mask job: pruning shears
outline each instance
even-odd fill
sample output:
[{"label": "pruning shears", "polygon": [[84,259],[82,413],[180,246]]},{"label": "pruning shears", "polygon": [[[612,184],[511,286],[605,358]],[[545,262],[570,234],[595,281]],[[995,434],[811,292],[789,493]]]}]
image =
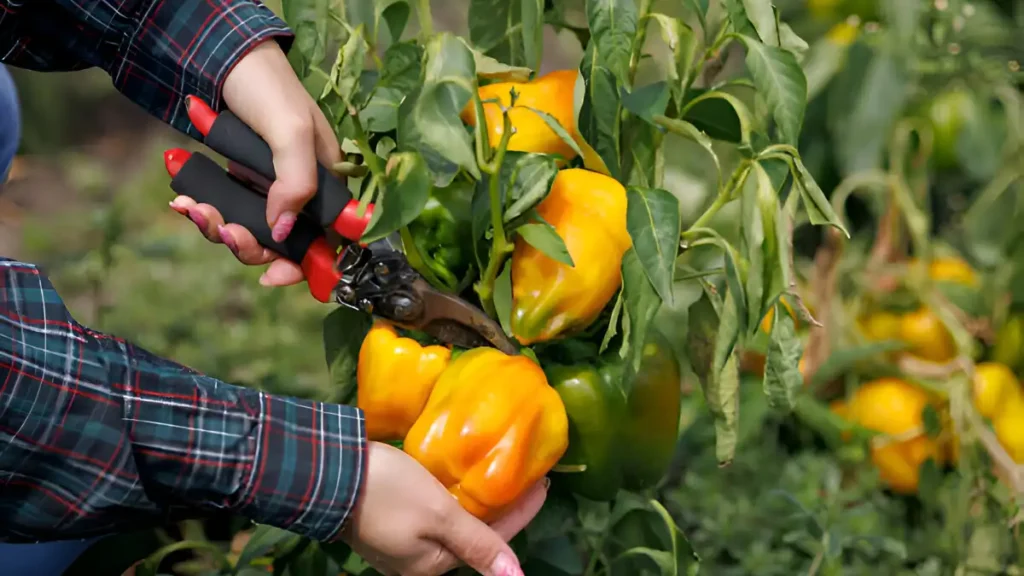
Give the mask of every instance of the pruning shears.
[{"label": "pruning shears", "polygon": [[228,159],[228,171],[202,153],[175,149],[165,151],[165,165],[172,179],[170,186],[176,193],[216,207],[226,222],[241,225],[250,231],[261,245],[301,266],[311,295],[323,303],[334,303],[383,318],[403,328],[422,331],[443,342],[465,348],[490,346],[509,354],[516,354],[519,348],[507,337],[500,325],[474,305],[458,297],[433,288],[409,263],[402,252],[385,239],[365,245],[359,242],[373,214],[373,204],[366,205],[363,215],[346,184],[322,165],[318,163],[318,190],[299,216],[289,236],[282,243],[273,240],[266,218],[266,192],[276,177],[269,144],[229,110],[219,114],[199,98],[190,95],[186,101],[190,121],[203,136],[204,145]]}]

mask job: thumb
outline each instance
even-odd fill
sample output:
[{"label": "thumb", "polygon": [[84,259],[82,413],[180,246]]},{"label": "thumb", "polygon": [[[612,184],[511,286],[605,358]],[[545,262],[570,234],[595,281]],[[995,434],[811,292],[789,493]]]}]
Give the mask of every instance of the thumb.
[{"label": "thumb", "polygon": [[524,576],[518,560],[513,551],[499,535],[487,525],[464,510],[452,501],[456,509],[446,524],[438,530],[435,538],[456,557],[470,567],[485,576]]}]

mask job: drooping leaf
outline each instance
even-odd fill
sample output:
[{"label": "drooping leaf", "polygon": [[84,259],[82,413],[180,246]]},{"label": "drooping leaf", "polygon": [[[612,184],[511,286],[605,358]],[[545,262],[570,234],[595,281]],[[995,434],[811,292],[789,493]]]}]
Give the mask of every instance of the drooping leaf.
[{"label": "drooping leaf", "polygon": [[552,156],[537,154],[524,154],[515,162],[510,181],[508,199],[510,203],[506,209],[503,218],[506,224],[525,214],[543,200],[547,195],[558,172],[558,168]]},{"label": "drooping leaf", "polygon": [[724,5],[729,21],[732,25],[732,29],[739,34],[753,37],[757,37],[757,32],[747,15],[743,0],[724,0]]},{"label": "drooping leaf", "polygon": [[663,180],[664,168],[664,156],[662,145],[664,138],[664,132],[659,126],[640,118],[631,115],[625,119],[622,125],[624,154],[622,158],[622,172],[628,185],[634,185],[649,188],[655,188],[660,186]]},{"label": "drooping leaf", "polygon": [[732,290],[727,291],[724,301],[716,294],[707,290],[689,309],[689,325],[686,348],[693,370],[701,384],[709,409],[715,421],[716,437],[716,453],[720,464],[724,465],[731,461],[737,440],[738,394],[738,365],[736,360],[735,347],[740,332],[737,320],[737,307],[733,301]]},{"label": "drooping leaf", "polygon": [[521,4],[513,0],[472,0],[469,4],[469,29],[470,41],[487,55],[503,63],[514,66],[520,66],[526,64],[521,34],[517,32],[521,25]]},{"label": "drooping leaf", "polygon": [[849,232],[834,211],[832,206],[815,180],[803,163],[801,157],[795,156],[790,163],[795,189],[800,193],[802,202],[811,223],[815,225],[829,225],[834,227],[849,238]]},{"label": "drooping leaf", "polygon": [[758,91],[763,95],[771,110],[780,139],[784,143],[796,145],[802,126],[804,112],[807,102],[807,83],[802,69],[792,53],[784,49],[766,45],[748,36],[740,36],[746,48],[746,63]]},{"label": "drooping leaf", "polygon": [[747,282],[748,330],[754,330],[759,324],[760,320],[786,288],[782,281],[782,272],[778,245],[779,203],[771,178],[761,163],[755,161],[752,171],[754,178],[748,180],[742,200],[742,211],[744,224],[742,231],[747,249],[748,269]]},{"label": "drooping leaf", "polygon": [[700,562],[700,558],[696,553],[685,535],[666,508],[657,499],[650,499],[650,505],[660,518],[664,524],[669,536],[674,568],[673,574],[677,576],[688,574],[691,566]]},{"label": "drooping leaf", "polygon": [[620,355],[626,361],[630,373],[635,374],[639,369],[642,358],[642,352],[649,326],[661,305],[661,300],[646,274],[644,267],[635,249],[631,248],[625,252],[622,263],[624,310],[626,317],[623,345]]},{"label": "drooping leaf", "polygon": [[674,300],[672,291],[676,259],[681,231],[679,200],[673,193],[660,189],[632,187],[627,188],[628,205],[627,210],[627,228],[631,236],[634,250],[648,278],[662,301],[672,305]]},{"label": "drooping leaf", "polygon": [[711,138],[705,133],[689,122],[681,120],[664,117],[657,117],[656,122],[661,125],[665,126],[674,133],[687,138],[697,143],[707,151],[715,165],[716,171],[720,173],[721,169],[718,157],[714,150]]},{"label": "drooping leaf", "polygon": [[587,69],[585,61],[582,72],[586,86],[585,93],[579,117],[579,129],[582,136],[595,151],[612,177],[618,179],[620,174],[621,142],[621,125],[620,120],[622,106],[615,78],[611,70],[597,65]]},{"label": "drooping leaf", "polygon": [[476,179],[480,178],[471,138],[458,116],[471,98],[476,73],[473,53],[462,39],[448,33],[442,33],[432,39],[427,47],[423,87],[412,111],[413,119],[422,142],[454,164],[465,170]]},{"label": "drooping leaf", "polygon": [[479,77],[502,82],[524,82],[529,80],[532,73],[530,68],[505,64],[491,57],[476,50],[473,51],[476,64],[476,72]]},{"label": "drooping leaf", "polygon": [[357,382],[356,377],[359,352],[364,338],[369,331],[373,321],[371,316],[362,312],[345,307],[338,307],[323,319],[323,341],[328,370],[334,395],[338,403],[350,403],[355,396]]},{"label": "drooping leaf", "polygon": [[564,242],[552,226],[545,222],[530,222],[515,228],[515,232],[521,236],[525,241],[552,259],[569,266],[574,266],[573,260],[566,247]]},{"label": "drooping leaf", "polygon": [[410,14],[410,6],[407,0],[374,0],[374,27],[372,41],[378,50],[386,50],[395,43],[400,41],[407,25]]},{"label": "drooping leaf", "polygon": [[734,95],[719,90],[711,91],[694,90],[690,92],[694,96],[683,105],[681,117],[692,124],[712,138],[749,146],[751,139],[751,114],[746,105]]},{"label": "drooping leaf", "polygon": [[432,186],[430,175],[425,162],[420,154],[413,152],[401,152],[392,155],[389,161],[389,170],[383,182],[383,196],[376,201],[373,214],[361,238],[363,243],[370,243],[383,238],[409,224],[419,216],[428,201]]},{"label": "drooping leaf", "polygon": [[544,0],[521,0],[522,39],[524,54],[525,65],[534,70],[539,70],[543,54]]},{"label": "drooping leaf", "polygon": [[495,310],[500,324],[506,335],[512,336],[511,322],[512,306],[511,267],[511,260],[505,262],[502,270],[495,281],[493,293],[493,299]]},{"label": "drooping leaf", "polygon": [[745,10],[747,18],[753,26],[762,42],[768,45],[777,47],[781,46],[780,33],[777,23],[776,13],[773,4],[771,0],[742,0],[742,5]]},{"label": "drooping leaf", "polygon": [[593,66],[607,69],[611,75],[625,86],[629,85],[629,69],[632,52],[632,45],[637,27],[638,12],[635,0],[586,0],[585,5],[587,19],[591,35],[591,44],[594,48]]},{"label": "drooping leaf", "polygon": [[617,335],[624,302],[623,291],[621,290],[617,293],[615,302],[611,313],[606,331],[599,348],[599,354],[603,354],[610,344],[612,339]]},{"label": "drooping leaf", "polygon": [[796,332],[793,320],[780,306],[775,305],[774,324],[771,332],[763,379],[763,388],[770,406],[774,409],[788,412],[795,404],[796,395],[803,385],[803,378],[799,370],[799,363],[803,353],[803,345]]},{"label": "drooping leaf", "polygon": [[663,41],[668,45],[673,55],[673,66],[669,69],[670,87],[677,109],[680,109],[693,73],[695,59],[699,45],[699,40],[690,27],[677,18],[673,18],[661,13],[654,13],[650,16],[659,24]]},{"label": "drooping leaf", "polygon": [[527,109],[542,119],[546,124],[550,128],[568,145],[579,155],[583,156],[584,152],[576,141],[569,132],[570,127],[565,127],[553,116],[547,112],[531,107],[522,106],[522,108]]}]

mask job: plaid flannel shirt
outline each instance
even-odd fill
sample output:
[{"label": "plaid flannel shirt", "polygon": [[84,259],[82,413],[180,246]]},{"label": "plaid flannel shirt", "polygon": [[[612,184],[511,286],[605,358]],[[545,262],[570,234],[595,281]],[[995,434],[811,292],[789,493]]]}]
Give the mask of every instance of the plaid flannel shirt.
[{"label": "plaid flannel shirt", "polygon": [[[33,265],[0,258],[0,540],[19,542],[81,538],[156,525],[169,518],[193,516],[205,511],[227,511],[320,540],[335,539],[354,506],[365,471],[366,443],[362,412],[352,407],[272,396],[255,390],[233,386],[155,356],[127,342],[80,326],[72,317],[48,279]],[[12,66],[47,71],[102,67],[122,94],[175,128],[196,138],[182,103],[185,95],[196,94],[220,108],[220,88],[230,68],[248,51],[266,38],[275,38],[287,49],[293,36],[282,21],[256,0],[0,0],[0,59]]]}]

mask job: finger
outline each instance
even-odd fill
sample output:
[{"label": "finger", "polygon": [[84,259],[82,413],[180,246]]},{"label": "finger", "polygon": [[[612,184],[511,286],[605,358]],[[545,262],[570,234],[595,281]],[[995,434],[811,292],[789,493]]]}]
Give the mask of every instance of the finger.
[{"label": "finger", "polygon": [[273,261],[268,268],[260,278],[260,284],[264,286],[285,286],[297,284],[302,282],[306,279],[300,266],[282,258]]},{"label": "finger", "polygon": [[516,556],[500,535],[480,520],[467,512],[452,500],[452,509],[443,525],[436,527],[434,537],[458,559],[484,576],[524,576]]},{"label": "finger", "polygon": [[267,141],[272,150],[277,178],[268,191],[267,213],[268,223],[271,227],[273,240],[280,242],[286,238],[294,225],[296,216],[308,200],[316,193],[316,158],[315,141],[312,118],[307,116],[302,122],[289,129],[285,135],[267,137]]},{"label": "finger", "polygon": [[176,211],[191,220],[204,236],[211,242],[220,243],[221,241],[217,228],[224,223],[220,213],[213,206],[206,204],[199,204],[189,197],[179,196],[169,206]]},{"label": "finger", "polygon": [[269,263],[278,258],[277,254],[259,244],[249,230],[238,224],[227,224],[218,227],[218,240],[226,245],[240,262],[249,265],[261,265]]},{"label": "finger", "polygon": [[546,478],[536,484],[525,494],[518,499],[503,516],[489,525],[493,530],[506,541],[510,540],[526,527],[533,519],[541,509],[546,499],[549,483]]}]

